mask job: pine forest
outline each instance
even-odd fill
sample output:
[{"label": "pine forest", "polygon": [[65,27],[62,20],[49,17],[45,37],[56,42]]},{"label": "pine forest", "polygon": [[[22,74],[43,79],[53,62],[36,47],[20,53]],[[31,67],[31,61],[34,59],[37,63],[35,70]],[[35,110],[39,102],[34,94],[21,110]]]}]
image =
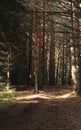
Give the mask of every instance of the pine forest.
[{"label": "pine forest", "polygon": [[0,121],[0,130],[60,130],[81,130],[81,69],[81,0],[0,0],[0,116],[1,114]]}]

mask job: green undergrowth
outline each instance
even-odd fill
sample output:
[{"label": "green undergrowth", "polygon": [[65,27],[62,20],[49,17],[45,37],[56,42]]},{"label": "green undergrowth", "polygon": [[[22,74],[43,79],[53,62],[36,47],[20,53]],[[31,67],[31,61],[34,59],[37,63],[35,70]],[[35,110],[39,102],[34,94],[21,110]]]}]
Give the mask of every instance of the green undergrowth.
[{"label": "green undergrowth", "polygon": [[14,97],[15,89],[11,89],[7,90],[5,89],[1,89],[0,92],[0,109],[6,109],[11,106],[15,104],[14,101]]}]

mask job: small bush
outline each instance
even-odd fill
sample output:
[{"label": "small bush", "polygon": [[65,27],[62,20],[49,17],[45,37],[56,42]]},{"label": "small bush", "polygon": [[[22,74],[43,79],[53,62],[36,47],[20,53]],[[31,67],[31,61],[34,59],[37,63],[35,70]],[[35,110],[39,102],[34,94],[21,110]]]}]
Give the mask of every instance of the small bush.
[{"label": "small bush", "polygon": [[11,89],[7,91],[6,89],[2,89],[0,92],[0,109],[2,109],[3,107],[3,109],[7,108],[13,104],[13,102],[11,101],[13,101],[15,89]]}]

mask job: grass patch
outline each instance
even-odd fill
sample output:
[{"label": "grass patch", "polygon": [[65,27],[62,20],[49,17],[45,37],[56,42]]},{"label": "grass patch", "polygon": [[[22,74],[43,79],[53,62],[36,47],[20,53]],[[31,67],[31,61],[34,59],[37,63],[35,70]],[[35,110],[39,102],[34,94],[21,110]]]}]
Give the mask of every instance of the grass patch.
[{"label": "grass patch", "polygon": [[14,103],[13,101],[15,89],[9,89],[11,90],[6,91],[8,90],[4,90],[0,91],[0,109],[6,109],[11,106],[15,104]]}]

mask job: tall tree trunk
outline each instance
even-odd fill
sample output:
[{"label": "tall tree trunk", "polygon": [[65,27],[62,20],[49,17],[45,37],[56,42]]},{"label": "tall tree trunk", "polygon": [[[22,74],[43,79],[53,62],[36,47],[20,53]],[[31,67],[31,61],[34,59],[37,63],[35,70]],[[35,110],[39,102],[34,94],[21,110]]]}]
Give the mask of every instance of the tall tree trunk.
[{"label": "tall tree trunk", "polygon": [[50,63],[49,68],[50,66],[49,79],[49,84],[51,85],[55,85],[55,34],[52,32],[56,29],[55,28],[53,25],[53,21],[51,24],[51,28],[52,34],[51,32],[51,37],[50,50]]},{"label": "tall tree trunk", "polygon": [[12,49],[11,51],[11,46],[9,46],[9,51],[7,57],[7,90],[9,90],[10,86],[10,71],[11,59],[11,53]]},{"label": "tall tree trunk", "polygon": [[64,48],[65,44],[65,42],[64,44],[65,40],[64,37],[65,39],[65,34],[62,35],[64,35],[63,40],[63,55],[62,68],[62,82],[61,80],[63,86],[65,84],[64,77],[64,72],[65,66],[64,62],[65,58],[64,51],[65,53],[65,46]]},{"label": "tall tree trunk", "polygon": [[[33,33],[34,47],[34,66],[35,64],[34,69],[35,83],[35,90],[37,94],[38,90],[38,39],[37,34],[38,20],[38,12],[37,14],[38,10],[39,9],[32,9],[34,10],[33,19],[33,29],[34,35]],[[37,0],[37,4],[38,6],[38,2]]]},{"label": "tall tree trunk", "polygon": [[77,89],[78,84],[77,77],[77,70],[75,64],[75,57],[74,53],[75,53],[74,47],[71,47],[71,53],[72,61],[71,59],[72,63],[71,62],[72,66],[72,71],[71,69],[72,75],[72,79],[73,87],[73,91],[76,91]]},{"label": "tall tree trunk", "polygon": [[[42,64],[42,68],[43,80],[43,84],[46,84],[46,66],[45,53],[45,45],[46,47],[45,42],[45,13],[43,13],[43,46],[42,57],[43,61]],[[43,9],[45,12],[45,1],[43,1]]]},{"label": "tall tree trunk", "polygon": [[81,54],[80,48],[81,50],[80,37],[80,28],[81,22],[81,18],[80,13],[81,15],[81,10],[79,7],[78,9],[80,2],[81,1],[76,1],[76,5],[77,5],[75,8],[75,21],[74,26],[75,32],[74,32],[76,40],[75,39],[75,43],[77,43],[76,47],[75,45],[76,49],[75,47],[76,55],[76,62],[77,76],[77,83],[78,81],[77,85],[78,83],[77,88],[77,92],[80,96],[81,94],[81,59],[80,54],[81,56],[80,52]]},{"label": "tall tree trunk", "polygon": [[10,84],[10,55],[8,53],[7,58],[7,63],[8,61],[7,66],[7,90],[9,90]]},{"label": "tall tree trunk", "polygon": [[[76,61],[75,49],[76,47],[75,40],[74,35],[75,37],[74,32],[74,28],[75,30],[74,25],[74,17],[73,19],[74,15],[74,12],[73,12],[71,18],[72,20],[72,37],[71,41],[70,41],[72,45],[71,50],[71,67],[72,81],[73,87],[73,91],[76,91],[78,84],[77,78],[77,74]],[[71,6],[72,12],[74,8],[73,6],[73,3],[71,3]]]},{"label": "tall tree trunk", "polygon": [[58,47],[59,51],[57,55],[57,59],[56,70],[56,84],[59,84],[59,74],[60,62],[60,42],[59,45],[59,49]]}]

